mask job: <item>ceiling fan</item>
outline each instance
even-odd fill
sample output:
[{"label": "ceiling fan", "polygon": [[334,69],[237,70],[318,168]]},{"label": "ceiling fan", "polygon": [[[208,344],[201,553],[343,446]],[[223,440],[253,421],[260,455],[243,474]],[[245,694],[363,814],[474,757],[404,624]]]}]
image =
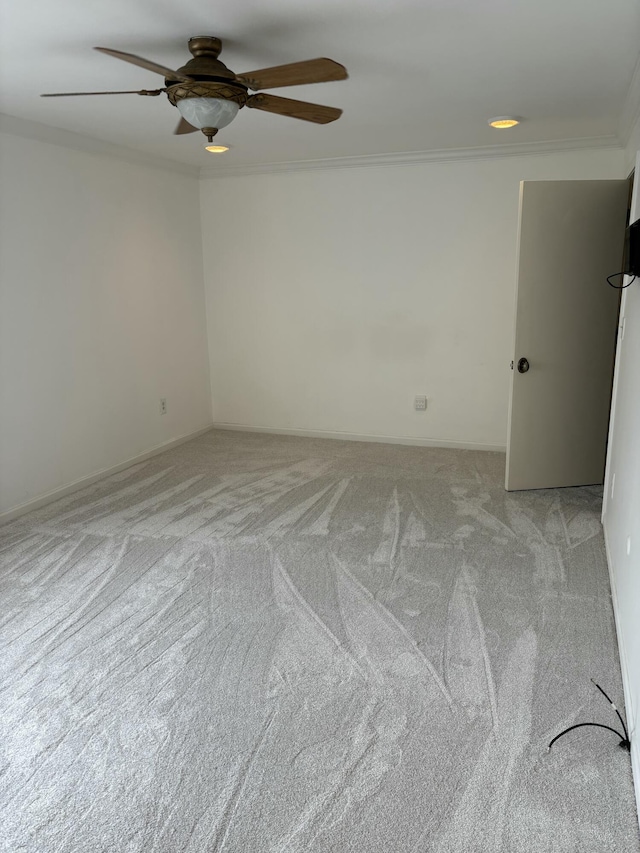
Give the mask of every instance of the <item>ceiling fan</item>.
[{"label": "ceiling fan", "polygon": [[165,79],[165,87],[152,90],[56,93],[44,93],[41,97],[56,97],[111,94],[136,94],[146,96],[156,96],[165,92],[170,102],[179,109],[181,117],[174,134],[185,134],[201,130],[210,143],[217,131],[231,123],[243,106],[325,125],[339,118],[343,110],[263,93],[249,95],[249,90],[255,91],[286,86],[301,85],[347,79],[348,75],[344,66],[325,57],[237,74],[230,70],[218,59],[222,46],[221,39],[209,36],[198,36],[190,39],[188,45],[192,58],[181,68],[174,70],[130,53],[97,46],[98,51],[163,75]]}]

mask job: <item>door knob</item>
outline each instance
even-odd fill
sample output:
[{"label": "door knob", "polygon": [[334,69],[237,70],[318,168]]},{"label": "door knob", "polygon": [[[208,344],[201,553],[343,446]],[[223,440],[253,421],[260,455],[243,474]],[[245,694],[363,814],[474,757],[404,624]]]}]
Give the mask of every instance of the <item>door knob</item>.
[{"label": "door knob", "polygon": [[521,357],[518,362],[517,368],[520,373],[525,373],[530,369],[530,365],[526,357]]}]

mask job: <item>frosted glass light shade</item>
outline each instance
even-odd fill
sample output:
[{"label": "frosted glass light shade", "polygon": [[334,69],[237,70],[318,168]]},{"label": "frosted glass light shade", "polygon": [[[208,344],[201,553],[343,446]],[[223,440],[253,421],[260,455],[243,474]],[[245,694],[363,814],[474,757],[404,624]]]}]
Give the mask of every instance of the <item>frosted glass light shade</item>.
[{"label": "frosted glass light shade", "polygon": [[177,107],[182,117],[192,126],[200,129],[204,127],[220,129],[225,127],[231,123],[238,113],[239,106],[235,101],[208,97],[200,98],[185,98],[177,102]]}]

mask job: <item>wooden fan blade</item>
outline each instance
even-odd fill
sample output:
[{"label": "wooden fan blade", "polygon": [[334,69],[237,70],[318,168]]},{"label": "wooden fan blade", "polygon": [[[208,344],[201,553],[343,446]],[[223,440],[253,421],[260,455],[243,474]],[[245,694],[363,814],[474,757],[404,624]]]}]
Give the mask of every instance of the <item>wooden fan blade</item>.
[{"label": "wooden fan blade", "polygon": [[318,58],[316,59],[267,68],[236,75],[236,79],[252,90],[257,90],[296,85],[301,85],[347,79],[348,75],[345,67],[338,63],[326,58]]},{"label": "wooden fan blade", "polygon": [[180,135],[192,133],[198,131],[198,128],[194,127],[183,118],[181,117],[180,121],[174,131],[174,135]]},{"label": "wooden fan blade", "polygon": [[114,91],[88,92],[56,93],[49,93],[41,94],[40,97],[62,97],[73,96],[96,95],[130,94],[135,94],[149,96],[156,96],[167,90],[163,88],[162,89],[152,90],[136,90]]},{"label": "wooden fan blade", "polygon": [[93,49],[162,75],[167,79],[185,82],[192,82],[192,78],[159,64],[129,53],[102,47],[96,47]]},{"label": "wooden fan blade", "polygon": [[320,124],[329,123],[339,118],[342,113],[340,109],[261,93],[257,95],[250,96],[247,101],[246,106],[250,108],[254,108],[277,114],[284,115]]}]

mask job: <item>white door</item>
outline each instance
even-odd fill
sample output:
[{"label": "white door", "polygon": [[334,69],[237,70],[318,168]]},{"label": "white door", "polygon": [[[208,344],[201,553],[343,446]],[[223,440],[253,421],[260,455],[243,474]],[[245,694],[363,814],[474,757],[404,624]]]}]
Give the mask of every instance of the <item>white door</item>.
[{"label": "white door", "polygon": [[520,188],[520,203],[514,359],[511,380],[505,489],[510,490],[534,489],[603,483],[619,300],[619,291],[607,285],[606,277],[621,270],[628,195],[627,180],[610,181],[523,181]]}]

